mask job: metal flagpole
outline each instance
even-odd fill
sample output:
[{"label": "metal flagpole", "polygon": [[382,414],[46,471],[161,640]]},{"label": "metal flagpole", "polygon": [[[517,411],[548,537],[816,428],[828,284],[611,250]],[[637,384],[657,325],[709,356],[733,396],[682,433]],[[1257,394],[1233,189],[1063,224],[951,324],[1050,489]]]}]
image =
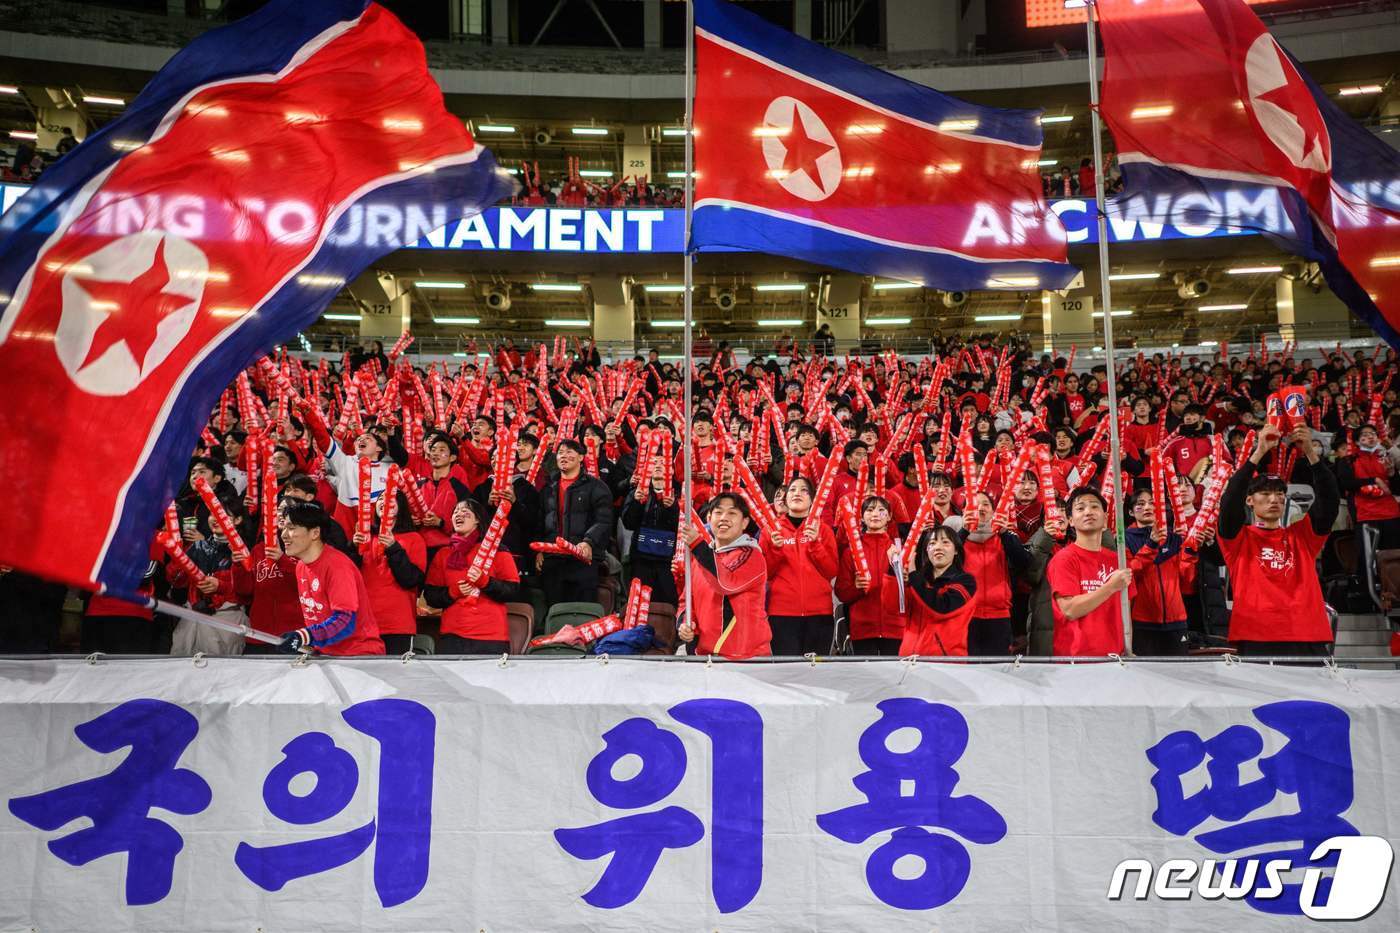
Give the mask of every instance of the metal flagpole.
[{"label": "metal flagpole", "polygon": [[[683,439],[683,468],[682,501],[679,512],[683,525],[688,525],[693,498],[692,485],[692,437],[690,427],[692,421],[693,309],[693,257],[691,251],[691,231],[693,215],[693,173],[694,29],[694,9],[692,0],[686,0],[685,98],[684,183],[683,320],[683,358],[681,362],[683,385],[683,423],[680,427]],[[683,595],[682,610],[685,621],[693,623],[691,615],[691,565],[688,542],[681,540],[676,544],[683,549]]]},{"label": "metal flagpole", "polygon": [[273,635],[251,627],[246,624],[235,624],[226,622],[198,612],[183,606],[176,605],[160,600],[151,600],[151,608],[163,613],[228,632],[238,634],[266,644],[280,645],[283,639],[279,636]]},{"label": "metal flagpole", "polygon": [[[1107,225],[1105,209],[1104,180],[1104,161],[1099,111],[1099,80],[1097,71],[1096,0],[1088,0],[1086,12],[1086,23],[1090,97],[1090,116],[1092,133],[1098,242],[1100,285],[1106,360],[1110,426],[1110,451],[1109,468],[1113,471],[1115,534],[1118,569],[1127,568],[1126,555],[1122,471],[1115,367]],[[1130,600],[1126,587],[1120,597],[1121,615],[1124,634],[1124,654],[1131,654],[1132,637]]]}]

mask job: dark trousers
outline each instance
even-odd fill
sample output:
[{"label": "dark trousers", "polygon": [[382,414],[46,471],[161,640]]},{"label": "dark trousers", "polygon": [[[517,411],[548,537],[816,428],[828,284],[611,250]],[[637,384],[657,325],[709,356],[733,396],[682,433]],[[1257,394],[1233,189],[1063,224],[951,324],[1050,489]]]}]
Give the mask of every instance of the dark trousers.
[{"label": "dark trousers", "polygon": [[58,616],[42,617],[21,611],[13,617],[0,621],[0,654],[54,654],[58,647],[60,623]]},{"label": "dark trousers", "polygon": [[84,654],[99,652],[107,654],[156,654],[156,624],[150,619],[137,616],[84,616],[81,625],[81,649]]},{"label": "dark trousers", "polygon": [[539,577],[549,607],[564,602],[598,602],[599,571],[597,564],[585,564],[572,558],[562,560],[546,559]]},{"label": "dark trousers", "polygon": [[1316,658],[1320,661],[1330,656],[1332,652],[1332,645],[1328,642],[1291,642],[1269,641],[1235,641],[1230,644],[1241,657],[1280,656],[1296,656],[1308,658]]},{"label": "dark trousers", "polygon": [[974,618],[969,622],[968,635],[968,656],[986,657],[1009,656],[1012,637],[1012,623],[1010,618],[988,619]]},{"label": "dark trousers", "polygon": [[641,580],[643,584],[652,588],[651,602],[678,605],[679,601],[675,579],[672,574],[670,562],[641,557],[634,552],[631,562],[631,573],[634,578]]},{"label": "dark trousers", "polygon": [[436,643],[436,653],[443,655],[495,655],[508,654],[510,650],[510,641],[490,641],[466,638],[454,635],[440,635]]},{"label": "dark trousers", "polygon": [[834,633],[834,620],[830,614],[819,616],[769,616],[769,623],[772,634],[771,647],[772,654],[776,656],[802,656],[808,654],[827,655],[831,653]]},{"label": "dark trousers", "polygon": [[392,656],[396,655],[400,656],[412,650],[414,636],[405,634],[381,634],[381,638],[384,643],[386,655]]},{"label": "dark trousers", "polygon": [[866,639],[853,639],[851,642],[853,653],[859,656],[898,656],[901,639],[891,638],[870,638]]},{"label": "dark trousers", "polygon": [[1159,625],[1134,621],[1132,627],[1132,646],[1134,655],[1141,657],[1160,657],[1183,656],[1188,653],[1187,630],[1183,628],[1165,630]]},{"label": "dark trousers", "polygon": [[1029,631],[1030,593],[1014,592],[1012,599],[1012,615],[1011,619],[1013,640],[1024,640]]}]

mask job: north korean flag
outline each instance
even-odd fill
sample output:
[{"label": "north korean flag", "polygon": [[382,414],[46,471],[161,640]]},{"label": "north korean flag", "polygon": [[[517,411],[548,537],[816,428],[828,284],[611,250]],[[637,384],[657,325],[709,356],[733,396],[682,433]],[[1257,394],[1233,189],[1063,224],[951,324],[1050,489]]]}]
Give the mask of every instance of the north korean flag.
[{"label": "north korean flag", "polygon": [[121,117],[91,136],[53,167],[0,223],[0,516],[0,563],[77,585],[103,584],[118,595],[136,592],[163,508],[185,474],[191,450],[220,392],[254,359],[315,321],[338,290],[376,257],[500,199],[513,184],[446,108],[417,39],[387,11],[365,0],[275,0],[241,21],[203,35],[169,61]]},{"label": "north korean flag", "polygon": [[[1100,0],[1096,3],[1105,49],[1102,113],[1114,136],[1125,181],[1124,199],[1175,193],[1175,207],[1203,224],[1260,230],[1290,251],[1318,263],[1331,289],[1394,348],[1400,344],[1400,155],[1347,116],[1315,84],[1242,0]],[[1276,218],[1227,209],[1239,183],[1275,186],[1288,217]]]},{"label": "north korean flag", "polygon": [[895,76],[795,36],[721,0],[696,0],[695,193],[692,245],[695,249],[743,249],[787,256],[857,272],[911,281],[949,290],[1064,287],[1077,271],[1066,263],[1066,233],[1043,199],[1038,166],[1042,138],[1038,111],[997,109],[973,105]]}]

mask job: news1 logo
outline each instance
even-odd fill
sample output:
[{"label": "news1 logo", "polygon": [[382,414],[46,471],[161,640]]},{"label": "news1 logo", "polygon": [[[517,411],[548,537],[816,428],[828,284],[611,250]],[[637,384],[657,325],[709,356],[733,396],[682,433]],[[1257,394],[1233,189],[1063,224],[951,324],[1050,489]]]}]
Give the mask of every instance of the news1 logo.
[{"label": "news1 logo", "polygon": [[[1206,900],[1274,900],[1285,893],[1285,874],[1294,870],[1291,859],[1206,859],[1199,862],[1188,859],[1170,859],[1155,867],[1146,859],[1129,858],[1116,865],[1107,892],[1108,899],[1145,901],[1152,897],[1162,900],[1188,900],[1195,894]],[[1389,841],[1378,836],[1349,835],[1327,838],[1310,853],[1311,862],[1336,854],[1336,865],[1331,870],[1331,889],[1318,896],[1325,869],[1310,866],[1303,870],[1298,905],[1304,915],[1313,920],[1348,921],[1363,919],[1379,908],[1386,891],[1395,855]],[[1136,873],[1133,890],[1126,891],[1129,874]]]}]

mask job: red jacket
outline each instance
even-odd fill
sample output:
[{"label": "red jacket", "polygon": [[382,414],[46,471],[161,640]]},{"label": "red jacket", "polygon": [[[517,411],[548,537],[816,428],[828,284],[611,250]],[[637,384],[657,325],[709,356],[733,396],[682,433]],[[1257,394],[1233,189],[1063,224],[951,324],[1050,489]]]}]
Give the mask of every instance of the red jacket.
[{"label": "red jacket", "polygon": [[[417,597],[427,565],[425,544],[422,536],[414,532],[407,532],[396,535],[396,545],[403,550],[403,557],[392,555],[375,538],[364,548],[362,572],[369,600],[379,627],[379,634],[412,635],[417,633]],[[388,559],[392,556],[409,578],[409,585],[405,586],[397,577]]]},{"label": "red jacket", "polygon": [[853,640],[877,638],[902,638],[905,628],[905,614],[899,605],[899,585],[886,554],[894,539],[888,532],[873,533],[863,532],[861,538],[867,560],[870,566],[872,582],[869,590],[863,590],[854,585],[855,568],[853,551],[847,543],[841,550],[836,586],[837,597],[848,606],[850,635]]},{"label": "red jacket", "polygon": [[1345,492],[1351,493],[1357,521],[1380,521],[1400,516],[1400,505],[1390,491],[1388,467],[1383,454],[1371,453],[1356,448],[1356,455],[1343,462],[1351,468],[1352,479],[1347,480],[1345,471],[1341,471],[1342,484]]},{"label": "red jacket", "polygon": [[717,552],[698,539],[691,551],[691,603],[696,631],[696,653],[702,655],[715,654],[715,647],[726,627],[733,621],[733,627],[717,653],[729,660],[771,655],[771,633],[764,605],[767,577],[766,564],[761,547],[749,536],[741,536],[735,543]]},{"label": "red jacket", "polygon": [[492,467],[491,456],[495,445],[481,446],[469,438],[462,442],[459,448],[459,465],[465,474],[468,487],[474,489],[486,480],[491,474]]},{"label": "red jacket", "polygon": [[[474,600],[461,595],[459,584],[467,578],[480,543],[479,536],[476,545],[470,548],[461,567],[448,567],[448,561],[454,552],[451,545],[437,552],[427,573],[426,584],[430,586],[445,587],[454,601],[442,611],[440,630],[442,634],[483,641],[510,641],[510,635],[505,603],[496,601],[482,592]],[[489,579],[512,583],[520,582],[515,561],[509,551],[502,547],[497,552],[487,574]]]},{"label": "red jacket", "polygon": [[1212,447],[1211,434],[1201,431],[1200,433],[1191,435],[1182,434],[1168,446],[1166,452],[1180,476],[1187,476],[1201,459],[1211,454]]},{"label": "red jacket", "polygon": [[831,616],[833,609],[833,579],[837,574],[839,562],[834,531],[827,525],[818,521],[818,537],[808,543],[798,530],[803,522],[782,515],[778,520],[784,533],[796,538],[795,542],[777,548],[767,536],[761,544],[766,562],[769,588],[767,612],[769,616]]},{"label": "red jacket", "polygon": [[1002,619],[1011,617],[1012,587],[1010,561],[1015,559],[1018,565],[1024,563],[1025,552],[1014,532],[1003,532],[980,542],[974,540],[969,536],[964,538],[964,569],[976,582],[976,596],[973,616],[980,619]]},{"label": "red jacket", "polygon": [[1182,593],[1193,590],[1198,566],[1196,555],[1181,549],[1181,538],[1173,533],[1167,538],[1168,556],[1159,562],[1160,548],[1149,537],[1145,528],[1134,528],[1127,531],[1130,554],[1129,565],[1134,575],[1135,592],[1131,601],[1131,617],[1133,622],[1180,627],[1188,618]]},{"label": "red jacket", "polygon": [[268,559],[263,541],[259,541],[251,550],[251,570],[246,570],[236,562],[232,566],[233,587],[240,600],[250,605],[249,621],[250,627],[280,636],[303,626],[303,622],[296,577],[296,560],[283,555],[276,561]]},{"label": "red jacket", "polygon": [[901,656],[967,656],[967,632],[976,603],[976,581],[968,574],[955,567],[932,581],[928,580],[928,570],[920,569],[911,574],[908,587],[909,617],[899,651]]}]

